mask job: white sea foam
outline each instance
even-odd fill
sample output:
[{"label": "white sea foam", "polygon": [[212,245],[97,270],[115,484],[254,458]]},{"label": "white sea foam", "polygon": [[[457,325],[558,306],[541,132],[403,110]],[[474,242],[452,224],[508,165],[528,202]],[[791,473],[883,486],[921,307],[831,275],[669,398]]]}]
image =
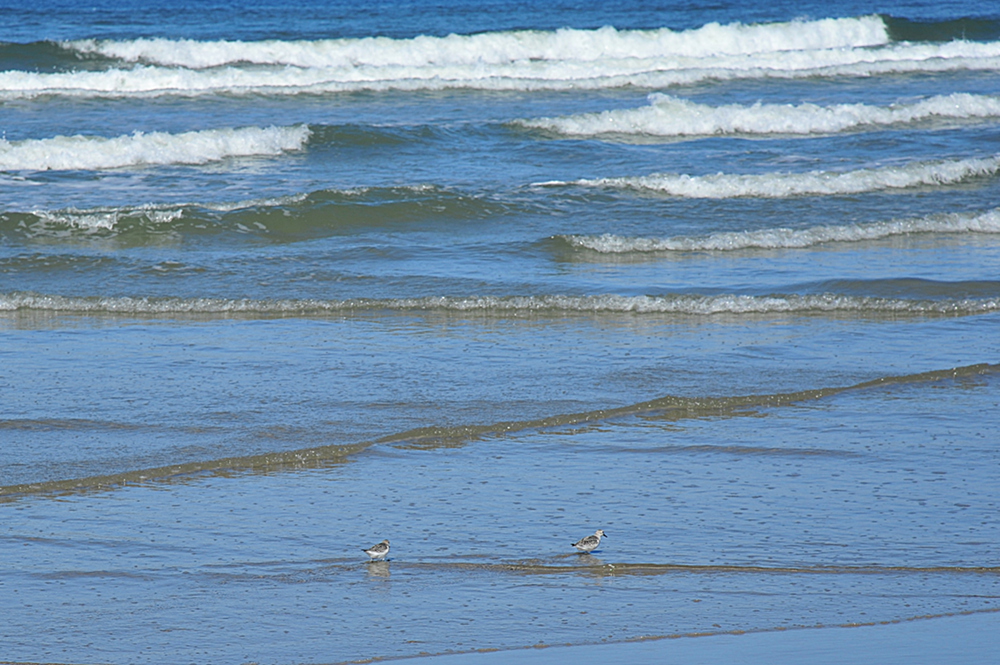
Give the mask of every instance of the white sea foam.
[{"label": "white sea foam", "polygon": [[685,295],[639,296],[604,295],[590,296],[460,297],[432,297],[411,299],[322,301],[316,300],[251,300],[109,297],[81,298],[20,293],[0,294],[0,312],[41,312],[98,315],[176,316],[320,316],[353,312],[392,311],[411,311],[473,313],[508,315],[542,315],[550,313],[715,315],[719,314],[754,315],[824,313],[830,314],[891,315],[939,315],[962,316],[1000,311],[1000,299],[967,299],[915,300],[830,294],[806,295]]},{"label": "white sea foam", "polygon": [[607,234],[596,236],[561,236],[574,247],[607,254],[682,252],[699,251],[725,251],[755,249],[791,249],[806,248],[829,243],[848,243],[878,240],[892,237],[923,233],[956,234],[976,233],[989,234],[1000,234],[1000,208],[980,214],[959,213],[932,217],[861,224],[827,225],[802,229],[779,228],[750,231],[717,233],[700,237],[673,237],[667,238],[629,237]]},{"label": "white sea foam", "polygon": [[900,166],[888,166],[843,172],[815,171],[799,173],[733,174],[720,173],[700,176],[681,174],[656,174],[645,176],[539,182],[533,186],[576,186],[635,190],[686,198],[720,199],[746,197],[779,198],[798,196],[841,195],[928,186],[940,186],[956,184],[972,178],[995,175],[1000,169],[1000,157],[913,163]]},{"label": "white sea foam", "polygon": [[640,135],[663,137],[679,137],[736,134],[749,135],[803,135],[837,132],[935,119],[971,119],[1000,117],[1000,97],[960,93],[938,96],[913,103],[887,106],[873,106],[860,103],[825,106],[808,103],[799,105],[783,104],[767,104],[710,106],[658,93],[650,96],[650,104],[641,108],[516,121],[519,126],[545,130],[569,136]]},{"label": "white sea foam", "polygon": [[107,169],[143,165],[185,164],[202,164],[231,157],[274,155],[303,148],[311,132],[306,125],[285,127],[221,129],[188,132],[177,134],[158,132],[145,133],[141,132],[111,138],[77,135],[10,142],[0,139],[0,170],[74,170]]},{"label": "white sea foam", "polygon": [[148,219],[153,225],[165,225],[180,218],[184,212],[182,207],[160,207],[151,205],[128,208],[98,208],[86,210],[68,209],[57,211],[36,211],[32,213],[38,218],[37,222],[31,225],[36,231],[40,228],[64,227],[91,232],[105,231],[114,229],[124,221],[142,218]]},{"label": "white sea foam", "polygon": [[66,43],[66,47],[119,59],[110,70],[45,73],[17,71],[0,72],[0,99],[59,95],[92,97],[228,94],[260,94],[279,95],[352,91],[469,89],[526,91],[531,90],[594,89],[628,86],[659,88],[711,79],[794,78],[821,76],[867,76],[894,73],[1000,69],[1000,42],[891,43],[881,17],[869,17],[752,25],[707,25],[690,31],[613,29],[502,32],[405,39],[374,38],[312,41],[206,42],[183,40],[83,41]]}]

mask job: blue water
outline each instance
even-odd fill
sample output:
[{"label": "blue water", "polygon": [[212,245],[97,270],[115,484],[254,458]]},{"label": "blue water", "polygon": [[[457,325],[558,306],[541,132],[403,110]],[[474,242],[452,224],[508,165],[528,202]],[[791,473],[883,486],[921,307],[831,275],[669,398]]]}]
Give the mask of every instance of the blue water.
[{"label": "blue water", "polygon": [[[1000,12],[963,3],[474,3],[235,3],[0,3],[0,468],[0,661],[71,663],[327,663],[552,646],[542,657],[558,662],[562,646],[815,628],[816,644],[828,645],[844,627],[928,620],[955,642],[998,612],[1000,334]],[[594,555],[577,554],[570,544],[600,528],[609,535]],[[362,549],[390,538],[389,560],[369,563]],[[890,639],[872,661],[904,656]]]}]

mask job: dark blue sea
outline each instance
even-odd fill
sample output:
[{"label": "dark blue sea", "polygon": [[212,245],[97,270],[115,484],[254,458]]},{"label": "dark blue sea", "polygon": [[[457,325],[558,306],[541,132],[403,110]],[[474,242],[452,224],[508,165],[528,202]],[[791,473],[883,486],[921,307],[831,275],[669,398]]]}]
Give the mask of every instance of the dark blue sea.
[{"label": "dark blue sea", "polygon": [[[992,663],[1000,618],[1000,10],[991,3],[903,1],[431,2],[0,0],[0,662],[143,664],[313,664],[493,652],[494,663],[532,653],[552,664],[605,644],[612,662],[640,641],[668,663],[673,645],[754,644],[749,636],[797,632],[836,645],[877,626],[926,626],[938,645],[971,645],[962,663]],[[864,663],[920,663],[881,641]],[[580,554],[570,544],[602,528],[608,535],[594,553]],[[388,538],[388,558],[371,562],[362,550]]]}]

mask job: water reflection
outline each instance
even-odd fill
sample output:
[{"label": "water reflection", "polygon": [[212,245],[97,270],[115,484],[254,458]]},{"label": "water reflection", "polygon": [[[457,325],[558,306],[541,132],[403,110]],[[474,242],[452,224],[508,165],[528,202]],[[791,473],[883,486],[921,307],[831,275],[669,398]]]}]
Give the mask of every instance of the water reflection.
[{"label": "water reflection", "polygon": [[366,564],[366,571],[368,576],[374,578],[381,578],[388,579],[390,575],[389,561],[373,561]]},{"label": "water reflection", "polygon": [[600,579],[605,577],[610,574],[613,574],[614,566],[610,564],[605,564],[604,560],[590,553],[580,552],[577,556],[577,561],[583,566],[587,568],[585,574],[594,578]]}]

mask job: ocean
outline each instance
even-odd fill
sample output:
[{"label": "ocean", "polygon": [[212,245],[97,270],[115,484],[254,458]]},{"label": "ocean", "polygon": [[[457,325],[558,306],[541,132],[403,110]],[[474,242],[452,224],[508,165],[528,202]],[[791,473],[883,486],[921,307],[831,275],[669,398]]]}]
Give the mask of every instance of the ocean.
[{"label": "ocean", "polygon": [[[660,663],[721,643],[750,654],[762,635],[845,650],[853,635],[904,635],[851,656],[851,662],[920,663],[899,649],[921,636],[942,648],[979,645],[962,662],[991,663],[1000,629],[1000,15],[989,3],[890,1],[594,2],[328,1],[0,0],[0,578],[0,662],[333,664],[415,657],[565,660],[625,659],[643,647]],[[591,555],[570,544],[602,528],[608,536]],[[390,539],[387,560],[370,562],[363,549]],[[767,662],[793,663],[787,641]]]}]

